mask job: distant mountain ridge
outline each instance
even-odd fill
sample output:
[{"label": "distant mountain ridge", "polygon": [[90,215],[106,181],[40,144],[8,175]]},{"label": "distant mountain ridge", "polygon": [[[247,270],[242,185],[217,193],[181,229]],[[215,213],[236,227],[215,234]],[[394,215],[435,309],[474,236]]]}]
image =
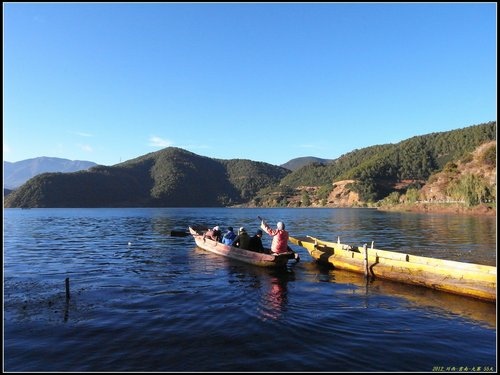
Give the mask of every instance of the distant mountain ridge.
[{"label": "distant mountain ridge", "polygon": [[90,161],[72,160],[54,157],[38,157],[15,162],[3,161],[4,171],[4,188],[11,189],[17,188],[33,177],[39,174],[49,172],[61,172],[65,173],[86,170],[98,164]]},{"label": "distant mountain ridge", "polygon": [[333,161],[331,160],[333,159],[325,159],[316,157],[309,156],[305,157],[301,157],[292,159],[285,163],[280,166],[288,169],[292,171],[295,171],[305,166],[316,163],[325,165]]},{"label": "distant mountain ridge", "polygon": [[45,173],[34,177],[5,197],[4,206],[9,207],[193,207],[222,207],[245,203],[256,195],[257,191],[268,186],[274,186],[290,171],[284,168],[266,163],[240,159],[223,160],[204,157],[176,147],[169,147],[113,166],[96,165],[88,170],[71,173]]},{"label": "distant mountain ridge", "polygon": [[[326,164],[315,162],[306,165],[294,171],[283,167],[244,159],[225,160],[208,158],[176,147],[170,147],[112,166],[95,166],[86,171],[67,173],[44,173],[33,178],[4,198],[4,207],[218,207],[239,206],[262,207],[306,207],[318,205],[334,206],[339,204],[337,197],[331,194],[339,181],[349,181],[345,188],[357,195],[357,205],[374,204],[380,200],[420,188],[427,183],[430,177],[443,169],[452,170],[454,163],[468,159],[479,146],[496,140],[496,121],[459,129],[413,137],[395,144],[378,145],[352,151]],[[464,177],[455,188],[454,199],[465,200],[464,194],[470,190],[478,194],[476,201],[496,201],[496,178],[493,185],[480,170],[475,177]],[[496,143],[484,150],[482,158],[495,161]]]},{"label": "distant mountain ridge", "polygon": [[[4,188],[11,190],[17,188],[33,177],[39,174],[49,172],[60,172],[65,173],[76,172],[82,170],[86,170],[99,164],[89,161],[75,160],[53,157],[47,157],[43,156],[41,157],[31,158],[16,162],[4,161]],[[331,159],[324,159],[316,157],[308,156],[306,157],[300,157],[292,159],[279,166],[289,170],[294,171],[304,166],[315,163],[326,164],[332,161]]]}]

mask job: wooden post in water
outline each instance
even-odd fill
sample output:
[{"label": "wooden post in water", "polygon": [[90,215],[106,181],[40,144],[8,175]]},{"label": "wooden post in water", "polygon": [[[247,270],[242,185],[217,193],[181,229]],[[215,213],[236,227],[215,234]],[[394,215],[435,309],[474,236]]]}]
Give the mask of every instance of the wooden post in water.
[{"label": "wooden post in water", "polygon": [[363,245],[364,255],[364,273],[367,278],[368,276],[368,270],[369,272],[368,265],[368,251],[367,244],[365,244]]},{"label": "wooden post in water", "polygon": [[69,279],[68,276],[65,280],[66,294],[66,300],[69,300],[70,298],[70,292],[69,283]]}]

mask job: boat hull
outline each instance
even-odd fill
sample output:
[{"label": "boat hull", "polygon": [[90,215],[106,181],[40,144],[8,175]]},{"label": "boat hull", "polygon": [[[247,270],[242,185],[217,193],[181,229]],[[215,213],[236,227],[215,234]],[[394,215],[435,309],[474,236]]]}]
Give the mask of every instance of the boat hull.
[{"label": "boat hull", "polygon": [[375,277],[409,284],[417,285],[492,302],[496,302],[496,267],[416,256],[407,254],[365,247],[354,247],[344,244],[320,240],[316,238],[307,236],[308,237],[290,237],[290,242],[305,248],[313,258],[319,262],[329,264],[337,268],[364,274],[369,277]]},{"label": "boat hull", "polygon": [[205,250],[222,256],[240,261],[249,264],[261,267],[274,268],[285,268],[292,254],[286,253],[278,255],[262,253],[238,248],[226,245],[222,243],[204,237],[202,233],[197,231],[190,227],[189,230],[191,234],[194,238],[197,246]]}]

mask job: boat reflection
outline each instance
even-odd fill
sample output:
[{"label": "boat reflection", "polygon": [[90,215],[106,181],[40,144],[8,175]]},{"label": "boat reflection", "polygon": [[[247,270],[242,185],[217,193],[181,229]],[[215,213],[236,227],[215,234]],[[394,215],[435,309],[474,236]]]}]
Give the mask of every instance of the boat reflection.
[{"label": "boat reflection", "polygon": [[[257,291],[259,298],[257,304],[253,303],[248,303],[249,315],[257,315],[260,320],[278,320],[282,317],[287,308],[288,302],[288,282],[295,280],[295,274],[293,268],[295,263],[291,260],[289,267],[285,269],[273,269],[253,266],[225,257],[194,247],[194,254],[197,260],[193,260],[192,265],[198,267],[203,267],[205,271],[210,272],[215,271],[222,266],[226,268],[228,273],[228,282],[233,283],[241,283],[243,287],[250,286]],[[206,262],[200,262],[200,258],[206,260]]]},{"label": "boat reflection", "polygon": [[290,276],[285,273],[283,274],[273,275],[266,281],[266,285],[263,286],[263,291],[262,296],[258,310],[259,314],[259,319],[264,320],[277,320],[281,318],[287,307],[288,299],[288,290],[287,285]]},{"label": "boat reflection", "polygon": [[214,271],[223,265],[227,267],[229,275],[235,280],[240,280],[258,290],[259,298],[257,305],[249,304],[248,308],[251,315],[256,314],[260,320],[278,320],[283,318],[289,306],[289,296],[288,283],[297,281],[318,282],[327,282],[354,286],[347,289],[349,293],[356,293],[364,298],[366,308],[370,308],[376,296],[388,296],[397,297],[403,300],[402,305],[406,304],[405,308],[426,309],[432,310],[441,315],[457,316],[471,320],[487,327],[496,329],[496,304],[488,302],[418,286],[411,285],[374,278],[367,280],[362,274],[336,269],[313,262],[302,261],[292,268],[283,271],[273,270],[251,266],[216,255],[201,249],[195,248],[196,259],[193,265],[200,267],[200,254],[211,261],[204,264],[205,271]]},{"label": "boat reflection", "polygon": [[365,306],[370,308],[370,297],[376,295],[388,295],[398,297],[403,299],[409,304],[407,308],[426,308],[435,310],[442,314],[448,314],[463,317],[484,325],[491,328],[496,328],[496,304],[439,291],[423,287],[410,285],[379,279],[366,279],[364,275],[344,270],[335,269],[312,262],[305,262],[301,265],[307,268],[309,272],[320,273],[321,281],[325,281],[343,284],[351,284],[357,287],[353,292],[366,296]]},{"label": "boat reflection", "polygon": [[252,278],[251,284],[258,294],[258,301],[255,305],[254,303],[248,305],[250,315],[257,315],[257,318],[263,321],[276,320],[283,319],[288,307],[288,283],[295,280],[295,272],[290,268],[282,270],[278,270],[255,267],[248,267],[248,265],[242,265],[233,263],[229,272],[237,274],[239,277]]}]

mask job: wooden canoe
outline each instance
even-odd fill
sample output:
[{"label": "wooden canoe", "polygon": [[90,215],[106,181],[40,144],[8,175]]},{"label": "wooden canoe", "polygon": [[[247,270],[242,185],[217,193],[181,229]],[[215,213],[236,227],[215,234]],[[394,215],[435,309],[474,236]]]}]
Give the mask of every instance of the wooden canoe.
[{"label": "wooden canoe", "polygon": [[337,268],[365,274],[366,276],[412,284],[493,302],[496,302],[496,267],[484,265],[417,256],[392,251],[382,250],[366,246],[350,246],[339,242],[324,241],[310,236],[300,237],[289,237],[290,242],[305,248],[314,259],[320,262],[331,265]]},{"label": "wooden canoe", "polygon": [[293,258],[294,253],[290,252],[277,255],[256,252],[226,245],[222,243],[204,237],[204,232],[196,230],[189,226],[189,232],[194,238],[197,246],[205,250],[213,253],[260,267],[281,268],[285,268],[289,259]]}]

